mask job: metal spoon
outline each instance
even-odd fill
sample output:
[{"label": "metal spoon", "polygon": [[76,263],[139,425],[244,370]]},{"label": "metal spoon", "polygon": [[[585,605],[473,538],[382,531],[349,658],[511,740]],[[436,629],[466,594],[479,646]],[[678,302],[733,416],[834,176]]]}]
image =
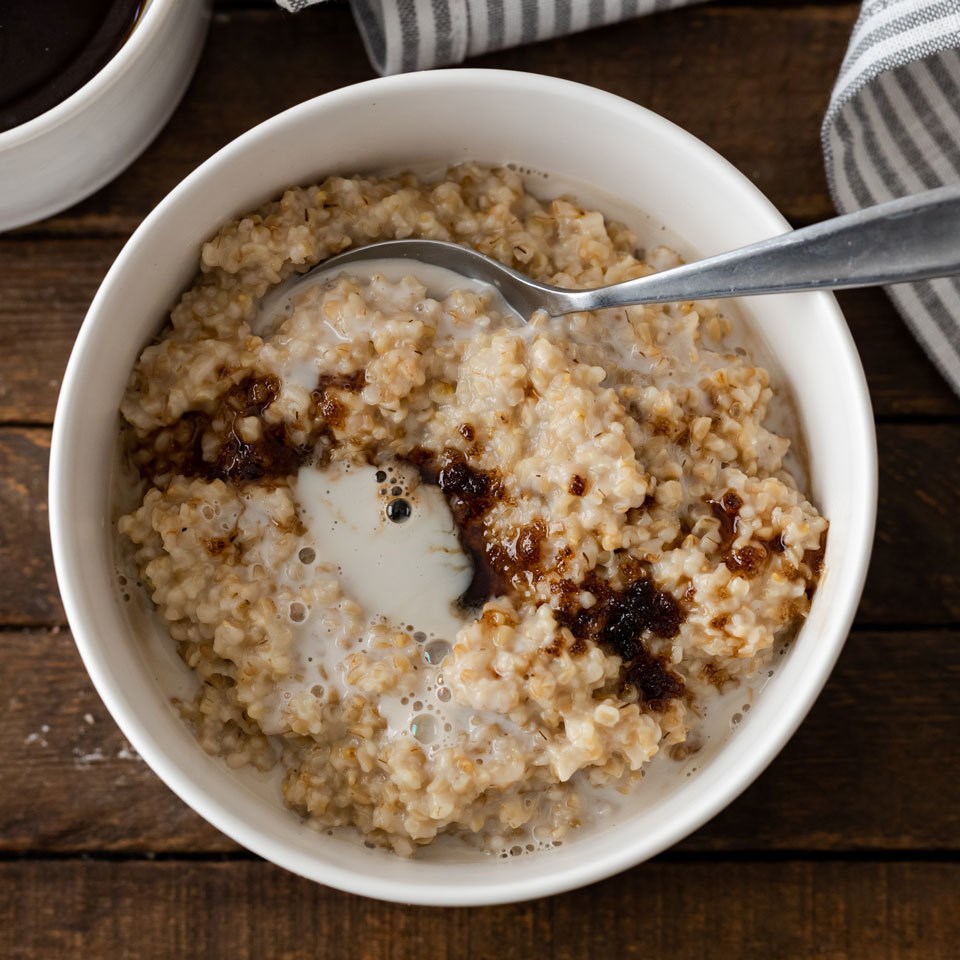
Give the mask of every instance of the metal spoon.
[{"label": "metal spoon", "polygon": [[835,289],[894,284],[960,274],[960,185],[953,185],[895,200],[799,229],[722,254],[638,279],[588,290],[570,290],[535,281],[471,248],[447,241],[407,239],[381,242],[346,251],[317,265],[303,277],[317,271],[328,272],[363,260],[402,259],[438,266],[494,287],[524,321],[539,309],[552,316],[612,307],[822,289]]}]

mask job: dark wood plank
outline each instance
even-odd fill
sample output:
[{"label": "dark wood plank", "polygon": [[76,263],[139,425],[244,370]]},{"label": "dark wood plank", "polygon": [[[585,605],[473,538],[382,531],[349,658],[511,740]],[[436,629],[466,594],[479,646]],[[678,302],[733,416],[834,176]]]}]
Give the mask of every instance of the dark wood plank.
[{"label": "dark wood plank", "polygon": [[52,566],[46,492],[47,469],[50,441],[50,429],[0,429],[0,572],[0,626],[42,623],[62,623],[64,618]]},{"label": "dark wood plank", "polygon": [[[0,239],[0,422],[52,422],[59,386],[74,339],[95,292],[122,243],[117,237],[77,239]],[[861,353],[877,415],[883,417],[903,415],[960,416],[960,399],[953,393],[919,347],[882,290],[850,291],[841,295],[841,304]]]},{"label": "dark wood plank", "polygon": [[955,957],[960,921],[955,899],[959,867],[945,863],[650,863],[584,891],[505,907],[456,910],[386,904],[343,894],[295,877],[265,863],[181,863],[26,862],[0,864],[0,954],[11,959],[73,956],[151,960],[163,957],[283,958],[289,960],[354,958],[399,960],[448,957],[493,960],[671,957],[675,960],[767,960],[771,957],[884,958],[938,960]]},{"label": "dark wood plank", "polygon": [[[754,180],[791,219],[803,222],[831,215],[819,144],[819,126],[858,9],[854,3],[834,5],[764,6],[697,6],[471,60],[467,65],[520,70],[562,76],[614,92],[665,115],[715,147]],[[323,4],[293,16],[271,9],[237,10],[216,14],[198,74],[171,123],[133,167],[89,200],[27,231],[129,233],[156,202],[202,160],[249,127],[304,99],[373,76],[347,6]]]},{"label": "dark wood plank", "polygon": [[862,622],[876,624],[960,623],[960,513],[956,505],[960,467],[960,424],[880,424],[877,433],[880,470],[880,491],[875,542],[871,566],[858,618]]},{"label": "dark wood plank", "polygon": [[[955,504],[960,453],[960,427],[955,423],[881,423],[878,430],[881,476],[879,513],[873,560],[858,619],[863,624],[938,626],[960,623],[960,517]],[[45,626],[64,623],[50,557],[47,510],[44,494],[49,442],[48,429],[0,428],[0,564],[7,574],[0,580],[0,625]]]},{"label": "dark wood plank", "polygon": [[[237,846],[195,814],[161,783],[121,734],[90,683],[69,632],[57,627],[45,632],[0,632],[0,647],[4,661],[0,669],[0,688],[5,692],[9,735],[0,751],[0,838],[0,850],[48,851],[145,850],[158,852],[234,850]],[[34,801],[40,792],[47,798],[40,809]]]},{"label": "dark wood plank", "polygon": [[868,383],[875,414],[880,419],[901,416],[960,416],[960,398],[951,389],[909,330],[885,293],[879,288],[838,292],[838,301],[856,342]]},{"label": "dark wood plank", "polygon": [[[960,633],[956,632],[854,633],[822,696],[790,744],[746,794],[677,849],[692,853],[730,851],[960,850],[960,787],[954,774],[960,764],[960,748],[955,732],[960,721]],[[154,776],[121,735],[89,683],[68,631],[0,632],[0,689],[7,691],[6,732],[0,754],[0,851],[225,851],[238,849],[233,843],[192,813]],[[39,809],[34,799],[41,794],[46,798]]]},{"label": "dark wood plank", "polygon": [[109,238],[64,240],[0,239],[0,421],[51,423],[64,369],[82,320],[99,285],[122,245],[121,238]]}]

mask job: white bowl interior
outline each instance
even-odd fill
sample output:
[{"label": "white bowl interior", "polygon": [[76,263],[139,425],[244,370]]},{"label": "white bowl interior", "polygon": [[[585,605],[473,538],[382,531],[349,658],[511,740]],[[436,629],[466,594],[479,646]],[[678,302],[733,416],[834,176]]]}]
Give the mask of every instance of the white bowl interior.
[{"label": "white bowl interior", "polygon": [[[315,834],[281,806],[272,783],[252,774],[237,774],[203,753],[170,705],[160,675],[178,667],[151,659],[143,636],[133,636],[116,585],[109,494],[118,405],[134,360],[196,271],[198,247],[224,220],[258,206],[290,185],[312,183],[326,175],[445,164],[468,159],[516,163],[621,199],[625,207],[645,211],[704,256],[780,232],[786,224],[752,184],[708,148],[666,121],[626,101],[565,81],[516,73],[462,70],[388,78],[339,91],[289,110],[234,142],[193,173],[151,214],[124,249],[94,301],[71,358],[57,412],[51,463],[51,524],[58,578],[74,635],[97,689],[132,744],[171,788],[216,826],[261,855],[310,878],[347,890],[392,900],[433,904],[500,903],[557,892],[609,875],[653,855],[699,826],[740,792],[774,756],[809,709],[842,646],[855,611],[868,562],[876,500],[876,459],[870,406],[860,364],[835,300],[826,294],[755,298],[739,308],[777,359],[784,385],[795,396],[808,453],[813,497],[831,524],[823,579],[805,627],[732,736],[725,715],[704,750],[685,766],[657,763],[625,813],[588,829],[557,850],[503,860],[468,855],[447,844],[432,856],[408,861],[361,845],[351,836]],[[544,136],[551,129],[578,132],[577,136]]]}]

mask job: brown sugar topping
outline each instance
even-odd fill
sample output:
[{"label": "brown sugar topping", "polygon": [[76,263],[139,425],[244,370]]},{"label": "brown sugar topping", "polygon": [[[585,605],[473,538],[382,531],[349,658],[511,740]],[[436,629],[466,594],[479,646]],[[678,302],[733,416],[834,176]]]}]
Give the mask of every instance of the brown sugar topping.
[{"label": "brown sugar topping", "polygon": [[319,416],[330,429],[342,430],[346,421],[347,409],[341,400],[336,397],[334,391],[353,393],[359,392],[366,385],[366,374],[364,368],[349,375],[323,375],[319,377],[317,388],[310,394],[314,405],[310,412],[314,417]]},{"label": "brown sugar topping", "polygon": [[743,501],[735,491],[728,490],[720,498],[715,500],[707,498],[706,502],[710,507],[719,524],[720,541],[719,548],[722,554],[727,552],[736,536],[736,526],[739,512],[743,505]]},{"label": "brown sugar topping", "polygon": [[644,656],[637,657],[627,667],[623,676],[624,682],[635,686],[647,706],[654,710],[663,711],[669,702],[682,696],[685,689],[683,681],[680,677],[667,669],[665,658],[652,656],[647,652]]},{"label": "brown sugar topping", "polygon": [[780,554],[784,552],[786,548],[783,538],[783,534],[781,530],[776,536],[769,540],[763,542],[766,549],[773,553]]},{"label": "brown sugar topping", "polygon": [[727,684],[736,682],[734,678],[719,664],[713,661],[709,661],[702,667],[702,676],[705,681],[713,686],[718,690],[722,692]]},{"label": "brown sugar topping", "polygon": [[459,451],[448,449],[439,457],[424,448],[415,448],[405,458],[417,467],[423,482],[439,486],[446,499],[455,523],[461,547],[473,561],[473,578],[457,603],[466,608],[480,607],[489,598],[507,593],[515,574],[528,563],[539,562],[539,550],[543,537],[532,530],[522,529],[512,544],[504,544],[496,540],[488,540],[485,515],[504,495],[500,474],[495,471],[481,471],[471,467]]},{"label": "brown sugar topping", "polygon": [[306,459],[308,452],[291,444],[285,425],[279,424],[264,428],[261,439],[252,443],[242,440],[235,434],[222,445],[213,466],[202,473],[227,482],[238,483],[287,476],[295,472]]},{"label": "brown sugar topping", "polygon": [[[296,471],[309,455],[310,448],[297,446],[290,440],[285,425],[264,423],[263,415],[279,394],[281,382],[274,376],[246,378],[226,391],[220,398],[216,410],[211,414],[195,412],[186,413],[177,423],[154,432],[134,446],[133,457],[142,473],[150,479],[169,473],[237,483],[286,476]],[[254,417],[261,421],[260,437],[252,441],[244,440],[236,429],[236,421]],[[203,437],[212,431],[222,440],[212,460],[203,457]]]},{"label": "brown sugar topping", "polygon": [[803,563],[810,569],[811,581],[807,586],[806,593],[808,600],[813,598],[812,597],[823,571],[824,561],[827,542],[828,530],[821,536],[820,545],[816,550],[809,550],[804,552],[803,559]]},{"label": "brown sugar topping", "polygon": [[546,525],[539,520],[518,528],[511,537],[491,536],[486,516],[492,506],[504,496],[503,485],[497,471],[480,471],[470,466],[459,452],[448,450],[443,456],[435,481],[448,501],[461,544],[474,560],[474,576],[459,602],[466,607],[476,607],[491,597],[506,593],[511,589],[523,591],[543,576],[542,546],[546,536]]},{"label": "brown sugar topping", "polygon": [[752,579],[760,575],[769,553],[782,553],[785,549],[781,533],[771,540],[748,544],[736,550],[731,549],[737,534],[737,521],[744,502],[735,491],[728,490],[718,499],[705,499],[719,523],[720,542],[719,549],[722,560],[729,571],[735,575],[747,579]]},{"label": "brown sugar topping", "polygon": [[[439,486],[446,499],[456,526],[461,547],[473,560],[473,578],[458,603],[465,608],[476,608],[492,597],[517,592],[527,595],[536,584],[550,574],[562,574],[573,553],[569,547],[562,548],[552,560],[543,554],[548,531],[542,519],[518,527],[506,535],[492,529],[487,516],[494,505],[507,497],[498,471],[483,471],[472,466],[461,452],[448,448],[439,456],[422,448],[415,448],[405,458],[417,467],[423,482]],[[586,648],[582,642],[574,646],[581,654]],[[458,430],[465,435],[464,424]]]},{"label": "brown sugar topping", "polygon": [[558,574],[563,574],[566,570],[569,563],[574,554],[573,548],[568,545],[563,545],[557,552],[554,562],[554,568]]},{"label": "brown sugar topping", "polygon": [[574,657],[583,655],[587,650],[587,645],[585,639],[580,637],[575,637],[574,640],[569,649],[570,654]]},{"label": "brown sugar topping", "polygon": [[724,563],[732,573],[750,579],[754,578],[759,575],[767,556],[767,551],[762,545],[748,544],[735,551],[729,551],[724,558]]},{"label": "brown sugar topping", "polygon": [[213,556],[220,556],[229,545],[229,540],[222,538],[213,538],[204,542],[208,552]]},{"label": "brown sugar topping", "polygon": [[[668,669],[666,658],[651,654],[644,639],[650,635],[665,639],[676,637],[684,617],[681,606],[670,593],[658,590],[649,576],[636,579],[621,590],[616,590],[594,574],[590,574],[580,586],[565,581],[554,590],[560,602],[555,614],[559,624],[568,628],[584,650],[588,638],[621,657],[623,663],[621,676],[622,684],[635,686],[643,700],[653,710],[663,710],[669,700],[682,696],[685,688],[682,679]],[[579,606],[578,599],[581,591],[588,591],[597,599],[593,606],[586,608]]]},{"label": "brown sugar topping", "polygon": [[554,636],[549,645],[543,648],[544,653],[553,657],[557,657],[562,654],[564,647],[563,639],[561,634],[557,632]]},{"label": "brown sugar topping", "polygon": [[619,562],[619,571],[624,580],[628,582],[632,582],[645,577],[645,571],[643,565],[635,557],[628,555],[623,555]]},{"label": "brown sugar topping", "polygon": [[544,574],[542,562],[542,545],[546,537],[546,528],[544,522],[539,520],[530,524],[520,527],[513,538],[509,540],[494,540],[486,544],[486,554],[487,560],[500,576],[515,587],[521,589],[532,586],[533,582],[542,578]]},{"label": "brown sugar topping", "polygon": [[437,476],[437,483],[454,510],[455,518],[460,522],[480,517],[490,509],[494,502],[502,497],[502,486],[499,474],[494,471],[486,472],[473,469],[459,453],[448,450],[444,455]]},{"label": "brown sugar topping", "polygon": [[[229,436],[221,447],[212,466],[203,471],[225,481],[240,482],[288,475],[296,470],[305,457],[305,451],[299,450],[289,441],[286,428],[283,424],[268,425],[262,422],[263,414],[279,394],[281,383],[276,376],[260,378],[249,377],[227,392],[221,400],[219,412],[213,416],[213,421],[226,420]],[[235,420],[250,417],[261,419],[262,433],[261,438],[253,442],[242,440],[235,430]]]},{"label": "brown sugar topping", "polygon": [[317,414],[332,428],[341,430],[344,426],[346,417],[346,409],[342,402],[335,397],[329,395],[324,391],[314,391],[311,397],[316,405]]}]

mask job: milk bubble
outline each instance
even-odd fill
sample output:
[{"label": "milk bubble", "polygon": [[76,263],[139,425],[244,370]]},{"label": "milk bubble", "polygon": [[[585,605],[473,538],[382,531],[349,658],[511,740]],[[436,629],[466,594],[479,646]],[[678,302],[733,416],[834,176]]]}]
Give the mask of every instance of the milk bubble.
[{"label": "milk bubble", "polygon": [[435,666],[440,664],[443,660],[451,651],[451,647],[450,643],[444,640],[434,640],[425,645],[423,652],[423,658],[426,663]]}]

